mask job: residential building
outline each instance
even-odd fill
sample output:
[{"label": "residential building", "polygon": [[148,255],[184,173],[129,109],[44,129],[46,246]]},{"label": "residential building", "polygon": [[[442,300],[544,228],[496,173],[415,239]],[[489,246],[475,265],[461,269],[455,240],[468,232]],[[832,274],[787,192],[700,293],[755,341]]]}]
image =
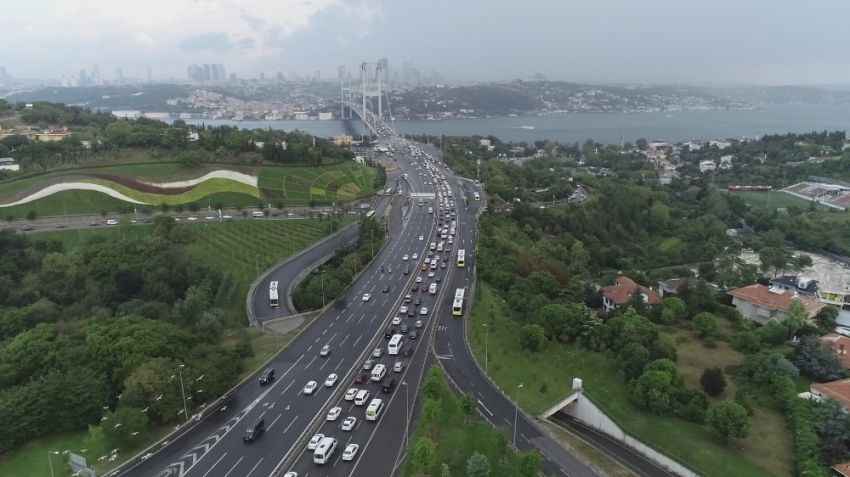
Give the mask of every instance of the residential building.
[{"label": "residential building", "polygon": [[813,397],[818,400],[827,397],[834,399],[841,403],[846,409],[850,410],[850,379],[845,379],[826,383],[818,383],[810,385],[810,390]]},{"label": "residential building", "polygon": [[770,279],[769,283],[771,287],[789,291],[816,299],[818,299],[818,282],[812,279],[800,276],[781,276]]},{"label": "residential building", "polygon": [[709,147],[716,146],[721,150],[732,146],[732,142],[728,140],[720,139],[716,139],[718,140],[713,140],[709,141]]},{"label": "residential building", "polygon": [[333,117],[333,113],[329,112],[322,112],[318,113],[318,119],[321,120],[331,120]]},{"label": "residential building", "polygon": [[731,164],[734,159],[736,159],[736,156],[732,155],[723,155],[725,156],[721,156],[720,161],[721,165],[726,164],[726,163]]},{"label": "residential building", "polygon": [[37,131],[35,135],[35,139],[39,141],[58,141],[70,137],[72,134],[67,127],[64,127],[60,129],[49,129],[38,132]]},{"label": "residential building", "polygon": [[688,147],[690,151],[696,151],[701,149],[704,145],[705,144],[701,141],[692,139],[687,143],[686,144]]},{"label": "residential building", "polygon": [[350,146],[353,141],[353,137],[345,134],[340,134],[339,136],[335,136],[333,139],[334,144],[338,146]]},{"label": "residential building", "polygon": [[706,161],[701,161],[699,164],[699,168],[701,172],[704,172],[711,171],[715,170],[717,166],[713,161],[709,160],[704,160]]},{"label": "residential building", "polygon": [[624,276],[620,276],[615,280],[615,284],[611,286],[602,287],[601,292],[603,296],[603,307],[605,311],[611,311],[629,302],[632,295],[636,292],[640,293],[644,302],[649,305],[655,305],[661,302],[661,296],[656,292],[650,288],[639,285],[629,278]]},{"label": "residential building", "polygon": [[850,344],[850,338],[836,333],[831,333],[821,337],[820,341],[825,344],[829,345],[836,353],[840,362],[845,369],[850,369]]},{"label": "residential building", "polygon": [[[676,278],[657,282],[659,295],[663,298],[670,295],[678,293],[679,288],[686,286],[692,288],[696,286],[701,281],[697,278],[691,277],[687,277],[683,278]],[[713,284],[707,283],[707,286],[714,292],[719,291],[719,288]]]},{"label": "residential building", "polygon": [[759,284],[750,285],[726,292],[733,297],[733,304],[743,317],[764,325],[771,320],[783,321],[787,319],[787,311],[792,299],[796,298],[802,300],[805,306],[806,320],[812,320],[825,305],[810,297],[798,295],[791,291],[774,288],[769,288]]},{"label": "residential building", "polygon": [[488,139],[480,139],[479,142],[480,145],[489,147],[491,145],[491,141]]}]

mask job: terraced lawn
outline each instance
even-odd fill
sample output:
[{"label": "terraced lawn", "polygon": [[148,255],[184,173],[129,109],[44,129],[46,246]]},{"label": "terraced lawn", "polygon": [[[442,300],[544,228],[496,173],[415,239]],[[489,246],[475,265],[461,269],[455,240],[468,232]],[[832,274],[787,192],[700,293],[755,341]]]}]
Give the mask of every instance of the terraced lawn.
[{"label": "terraced lawn", "polygon": [[10,215],[17,219],[22,219],[32,210],[36,211],[38,217],[86,214],[95,214],[104,211],[116,211],[120,207],[143,207],[111,197],[101,192],[85,190],[69,190],[59,192],[31,202],[15,206],[0,208],[0,216],[4,221]]},{"label": "terraced lawn", "polygon": [[259,192],[257,188],[237,181],[226,179],[215,178],[204,181],[190,190],[181,194],[171,195],[141,192],[114,182],[106,180],[88,179],[83,182],[98,184],[112,189],[132,199],[149,204],[158,204],[165,203],[169,205],[185,204],[201,200],[212,194],[221,193],[235,193],[253,196],[259,200]]},{"label": "terraced lawn", "polygon": [[305,205],[314,200],[318,203],[323,204],[346,202],[361,197],[369,196],[373,193],[372,182],[376,174],[375,169],[349,161],[345,163],[328,166],[314,167],[264,167],[259,174],[259,185],[263,199],[282,200],[288,205]]}]

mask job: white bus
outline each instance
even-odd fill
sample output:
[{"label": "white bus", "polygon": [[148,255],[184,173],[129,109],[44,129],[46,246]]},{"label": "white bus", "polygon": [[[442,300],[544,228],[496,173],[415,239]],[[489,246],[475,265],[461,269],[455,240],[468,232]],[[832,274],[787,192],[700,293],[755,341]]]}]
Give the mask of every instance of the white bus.
[{"label": "white bus", "polygon": [[465,267],[465,250],[463,249],[459,249],[458,252],[457,265],[460,269],[461,268]]},{"label": "white bus", "polygon": [[272,281],[270,284],[269,294],[270,300],[270,306],[274,308],[279,307],[278,288],[278,281]]},{"label": "white bus", "polygon": [[480,201],[480,196],[478,192],[476,192],[475,191],[474,196],[475,201]]},{"label": "white bus", "polygon": [[388,355],[398,355],[404,343],[403,336],[405,335],[399,334],[395,334],[391,339],[388,345]]},{"label": "white bus", "polygon": [[452,314],[456,316],[461,316],[462,314],[463,302],[465,291],[463,288],[456,289],[456,290],[456,291],[453,303]]},{"label": "white bus", "polygon": [[384,404],[382,400],[376,398],[371,401],[366,411],[366,420],[376,421],[381,414],[384,408]]},{"label": "white bus", "polygon": [[370,211],[366,213],[365,217],[369,218],[374,217],[375,213],[375,211],[374,210],[370,210]]},{"label": "white bus", "polygon": [[320,442],[314,452],[314,463],[319,464],[325,464],[330,460],[336,449],[338,442],[337,440],[330,437],[325,437]]},{"label": "white bus", "polygon": [[265,214],[261,211],[254,211],[251,215],[255,218],[262,218],[264,215]]}]

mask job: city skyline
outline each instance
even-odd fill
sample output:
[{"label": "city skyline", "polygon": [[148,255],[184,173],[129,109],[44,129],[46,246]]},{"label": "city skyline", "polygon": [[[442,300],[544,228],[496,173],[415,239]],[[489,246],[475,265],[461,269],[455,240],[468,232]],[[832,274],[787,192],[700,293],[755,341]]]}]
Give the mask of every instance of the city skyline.
[{"label": "city skyline", "polygon": [[382,79],[390,81],[396,69],[404,77],[404,62],[419,64],[423,75],[434,67],[449,79],[463,81],[491,81],[527,77],[538,71],[555,80],[597,83],[642,83],[827,84],[850,83],[850,52],[845,47],[849,35],[840,22],[850,5],[840,0],[820,0],[818,12],[833,12],[819,17],[817,28],[797,26],[799,12],[765,0],[754,0],[742,4],[727,0],[685,7],[671,0],[652,0],[635,5],[609,0],[594,3],[579,0],[543,1],[523,6],[523,16],[533,20],[519,28],[505,0],[496,0],[492,8],[437,0],[426,9],[409,0],[395,2],[334,0],[306,2],[262,0],[208,0],[151,0],[142,4],[115,4],[106,0],[46,0],[36,5],[21,3],[7,6],[8,27],[0,31],[0,40],[21,45],[7,52],[3,61],[8,77],[59,80],[93,64],[122,69],[124,79],[186,79],[186,65],[203,61],[225,65],[238,78],[257,78],[262,71],[319,71],[322,78],[336,78],[338,64],[354,73],[361,62],[390,61]]}]

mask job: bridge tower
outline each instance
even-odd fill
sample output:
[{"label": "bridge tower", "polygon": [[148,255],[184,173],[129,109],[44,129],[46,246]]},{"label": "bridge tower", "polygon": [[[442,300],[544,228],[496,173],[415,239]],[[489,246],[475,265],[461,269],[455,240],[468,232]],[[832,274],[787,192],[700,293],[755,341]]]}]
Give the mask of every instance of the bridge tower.
[{"label": "bridge tower", "polygon": [[349,105],[349,115],[348,119],[352,119],[352,115],[350,105],[352,101],[351,80],[351,73],[346,73],[340,76],[341,86],[341,119],[346,119],[345,114],[345,109],[346,105]]},{"label": "bridge tower", "polygon": [[378,118],[382,121],[382,96],[381,73],[381,66],[380,62],[363,62],[361,65],[361,82],[363,129],[365,136],[366,118],[366,104],[367,98],[378,97]]}]

